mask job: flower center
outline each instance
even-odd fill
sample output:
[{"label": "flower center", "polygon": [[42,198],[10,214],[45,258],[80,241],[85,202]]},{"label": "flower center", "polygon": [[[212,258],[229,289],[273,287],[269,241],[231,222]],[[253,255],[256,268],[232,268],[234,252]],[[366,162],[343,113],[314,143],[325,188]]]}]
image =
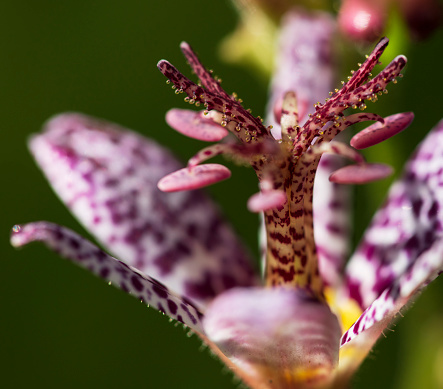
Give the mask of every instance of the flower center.
[{"label": "flower center", "polygon": [[[208,185],[229,177],[230,171],[222,165],[210,164],[198,166],[201,162],[220,154],[228,155],[241,162],[249,163],[255,169],[260,185],[260,192],[251,197],[248,203],[249,210],[264,213],[267,240],[265,273],[266,285],[303,289],[320,300],[324,300],[322,279],[319,272],[313,225],[313,194],[315,174],[321,157],[324,153],[331,153],[349,158],[357,163],[332,173],[330,180],[341,183],[363,183],[386,177],[392,171],[387,166],[368,164],[355,149],[368,147],[386,139],[407,127],[413,118],[411,113],[394,115],[384,119],[373,113],[357,113],[345,116],[344,111],[349,108],[366,110],[365,101],[376,101],[378,95],[382,94],[389,82],[393,83],[406,63],[405,56],[398,56],[383,70],[371,80],[371,72],[389,42],[383,37],[357,71],[353,72],[341,89],[337,89],[325,103],[315,105],[315,112],[301,127],[298,122],[297,101],[295,92],[288,92],[282,98],[282,104],[274,109],[281,125],[281,139],[275,139],[271,133],[271,127],[264,127],[261,117],[254,117],[249,110],[244,109],[236,95],[229,95],[221,88],[219,80],[206,70],[188,44],[183,43],[181,47],[190,65],[201,81],[198,85],[188,79],[167,61],[160,61],[157,66],[173,85],[177,93],[186,93],[185,101],[194,104],[204,104],[204,113],[172,109],[167,116],[168,124],[182,133],[201,140],[218,141],[226,137],[227,141],[209,146],[190,159],[187,168],[172,173],[159,182],[159,188],[165,191],[193,189]],[[358,134],[350,141],[354,148],[342,143],[331,141],[342,131],[351,125],[364,121],[377,121],[372,126]],[[230,139],[226,136],[230,133],[234,136]]]}]

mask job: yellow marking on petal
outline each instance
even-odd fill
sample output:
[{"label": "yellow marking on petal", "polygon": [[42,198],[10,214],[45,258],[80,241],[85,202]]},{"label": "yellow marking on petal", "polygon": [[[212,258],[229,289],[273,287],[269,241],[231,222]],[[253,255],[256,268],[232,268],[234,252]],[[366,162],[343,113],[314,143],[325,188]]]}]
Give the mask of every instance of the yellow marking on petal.
[{"label": "yellow marking on petal", "polygon": [[346,296],[340,296],[335,290],[330,287],[326,287],[324,291],[325,296],[326,300],[330,307],[332,311],[336,314],[339,319],[342,329],[342,333],[346,332],[355,322],[360,316],[363,312],[358,304],[352,299]]}]

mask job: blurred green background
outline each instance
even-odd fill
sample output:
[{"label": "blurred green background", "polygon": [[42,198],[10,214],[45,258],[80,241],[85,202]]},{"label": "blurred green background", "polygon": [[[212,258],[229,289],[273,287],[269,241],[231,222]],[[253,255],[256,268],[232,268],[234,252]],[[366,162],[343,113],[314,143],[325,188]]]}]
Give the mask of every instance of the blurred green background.
[{"label": "blurred green background", "polygon": [[[164,113],[172,106],[186,107],[181,97],[174,96],[155,66],[159,59],[166,58],[190,75],[178,46],[181,39],[190,42],[205,63],[224,79],[223,84],[228,92],[236,91],[254,113],[263,115],[267,86],[250,72],[224,63],[217,54],[218,42],[236,26],[237,16],[229,1],[151,1],[143,0],[109,1],[3,0],[1,4],[0,42],[0,108],[2,115],[0,166],[2,175],[0,225],[1,265],[0,300],[0,386],[6,388],[217,388],[236,388],[238,384],[208,352],[200,350],[200,342],[194,337],[188,338],[180,327],[175,327],[163,316],[55,255],[39,244],[16,251],[9,246],[8,236],[12,225],[37,220],[48,220],[65,225],[85,235],[86,233],[54,195],[27,151],[26,140],[51,115],[65,111],[79,111],[122,124],[170,146],[184,161],[202,146],[199,142],[183,138],[164,124]],[[355,379],[355,388],[443,388],[443,281],[439,280],[429,288],[388,337],[380,342]],[[429,41],[411,46],[407,51],[409,62],[404,79],[377,103],[376,112],[385,115],[408,110],[416,111],[415,123],[405,132],[368,154],[368,159],[393,163],[398,168],[430,128],[443,116],[442,101],[443,79],[441,71],[443,32],[439,31]],[[253,171],[234,167],[232,179],[209,189],[252,251],[256,255],[256,217],[245,210],[246,198],[257,190]],[[383,200],[389,181],[357,189],[355,241],[359,238],[376,207]]]}]

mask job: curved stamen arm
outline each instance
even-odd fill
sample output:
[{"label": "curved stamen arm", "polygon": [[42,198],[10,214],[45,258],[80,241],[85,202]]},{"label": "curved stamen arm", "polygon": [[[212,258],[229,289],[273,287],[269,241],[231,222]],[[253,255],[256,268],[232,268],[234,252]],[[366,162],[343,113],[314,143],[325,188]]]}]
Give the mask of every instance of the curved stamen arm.
[{"label": "curved stamen arm", "polygon": [[[188,160],[188,167],[191,168],[205,161],[218,155],[227,155],[239,157],[239,153],[235,151],[238,150],[238,146],[233,144],[215,144],[205,148],[201,150],[195,155]],[[249,160],[245,160],[245,162],[249,162]]]},{"label": "curved stamen arm", "polygon": [[243,143],[250,143],[260,139],[271,137],[269,130],[263,126],[261,119],[255,117],[247,110],[243,108],[239,101],[232,98],[209,91],[191,81],[166,60],[160,60],[157,66],[159,70],[174,84],[173,86],[180,93],[185,92],[189,98],[189,103],[194,103],[203,104],[208,111],[214,109],[222,113],[224,121],[227,124],[232,121],[237,123],[234,133]]},{"label": "curved stamen arm", "polygon": [[324,126],[320,133],[318,140],[314,143],[318,145],[323,142],[328,142],[335,138],[337,135],[349,127],[355,124],[367,121],[377,121],[384,124],[384,119],[377,114],[371,113],[355,113],[345,117],[339,116],[332,122],[330,122]]},{"label": "curved stamen arm", "polygon": [[191,47],[187,42],[183,42],[179,45],[188,62],[192,69],[195,73],[201,82],[204,87],[209,91],[215,94],[219,94],[227,99],[231,98],[224,90],[221,86],[219,81],[212,76],[212,72],[207,70],[200,61],[195,53]]},{"label": "curved stamen arm", "polygon": [[341,92],[345,93],[353,90],[361,85],[366,82],[371,72],[375,65],[379,63],[379,59],[383,53],[389,43],[389,39],[383,36],[377,44],[374,49],[357,71],[353,72],[353,74],[349,81],[344,86]]},{"label": "curved stamen arm", "polygon": [[312,146],[301,158],[311,163],[318,157],[325,153],[330,153],[348,158],[358,163],[364,163],[365,161],[364,157],[353,148],[341,142],[335,141],[327,143],[320,143],[322,144]]},{"label": "curved stamen arm", "polygon": [[401,71],[406,64],[406,58],[403,56],[397,56],[390,64],[373,79],[351,91],[346,93],[345,87],[338,91],[335,96],[328,101],[323,105],[317,105],[315,114],[304,124],[303,129],[298,137],[294,142],[294,154],[298,156],[305,152],[311,143],[321,131],[323,126],[329,121],[334,121],[337,116],[342,116],[343,111],[350,107],[356,108],[360,106],[363,110],[365,107],[364,100],[376,98],[377,93],[384,91],[389,82],[394,82],[395,78],[399,76]]}]

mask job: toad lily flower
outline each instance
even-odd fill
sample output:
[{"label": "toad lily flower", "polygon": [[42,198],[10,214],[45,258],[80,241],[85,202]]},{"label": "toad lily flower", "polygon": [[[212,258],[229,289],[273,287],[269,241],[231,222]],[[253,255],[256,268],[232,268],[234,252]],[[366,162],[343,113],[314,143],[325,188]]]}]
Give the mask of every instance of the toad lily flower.
[{"label": "toad lily flower", "polygon": [[[361,183],[384,177],[391,171],[386,166],[367,163],[355,149],[332,139],[350,125],[365,121],[377,122],[355,136],[350,143],[357,148],[369,147],[404,129],[413,118],[408,112],[384,118],[372,113],[345,114],[346,108],[365,108],[365,100],[374,100],[400,73],[406,62],[405,56],[397,57],[373,79],[369,75],[389,41],[383,38],[353,76],[323,104],[316,104],[315,112],[300,124],[306,115],[308,99],[302,90],[272,97],[276,120],[273,131],[241,106],[241,100],[226,93],[215,78],[202,65],[188,44],[182,44],[182,51],[202,84],[194,84],[167,61],[160,61],[158,67],[177,91],[185,93],[187,102],[205,106],[204,112],[173,109],[166,118],[171,126],[189,136],[210,142],[228,141],[211,145],[190,159],[188,167],[179,170],[179,164],[163,148],[125,129],[78,114],[63,114],[49,121],[44,132],[31,138],[30,149],[59,196],[103,245],[126,262],[116,259],[68,229],[44,221],[13,227],[12,245],[22,246],[32,241],[42,241],[63,256],[189,327],[251,388],[325,388],[346,386],[349,378],[370,350],[380,334],[408,301],[440,272],[443,266],[442,216],[439,211],[443,198],[443,170],[438,162],[443,154],[443,122],[438,126],[424,142],[407,166],[402,179],[393,186],[385,205],[377,214],[362,243],[344,271],[342,267],[344,232],[336,229],[342,220],[345,199],[330,197],[342,189],[316,183],[316,195],[327,199],[319,213],[313,210],[314,179],[322,154],[331,153],[349,158],[357,163],[333,172],[330,180],[343,183]],[[231,174],[225,166],[200,163],[219,153],[228,155],[241,162],[251,164],[260,180],[260,191],[247,202],[250,210],[263,213],[266,232],[263,281],[252,269],[248,255],[205,195],[194,189],[226,179]],[[178,193],[163,194],[155,186],[161,177],[159,189]],[[332,165],[322,165],[322,174]]]}]

